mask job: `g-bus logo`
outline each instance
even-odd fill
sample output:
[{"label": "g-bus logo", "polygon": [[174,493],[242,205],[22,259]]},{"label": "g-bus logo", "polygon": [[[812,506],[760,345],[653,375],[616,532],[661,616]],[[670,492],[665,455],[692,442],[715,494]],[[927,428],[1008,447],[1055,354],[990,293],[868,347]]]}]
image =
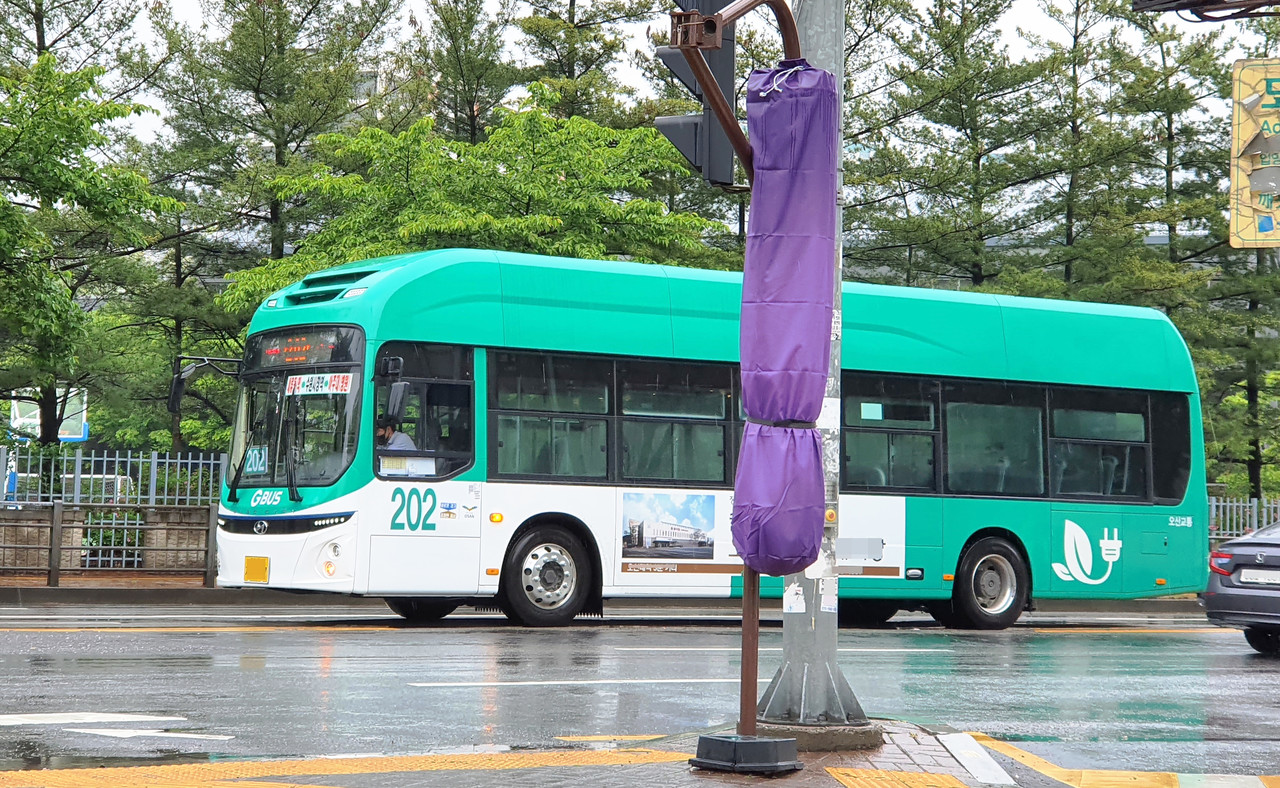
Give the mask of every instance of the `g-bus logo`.
[{"label": "g-bus logo", "polygon": [[250,499],[250,506],[255,507],[261,505],[276,505],[280,503],[282,499],[283,491],[257,490]]}]

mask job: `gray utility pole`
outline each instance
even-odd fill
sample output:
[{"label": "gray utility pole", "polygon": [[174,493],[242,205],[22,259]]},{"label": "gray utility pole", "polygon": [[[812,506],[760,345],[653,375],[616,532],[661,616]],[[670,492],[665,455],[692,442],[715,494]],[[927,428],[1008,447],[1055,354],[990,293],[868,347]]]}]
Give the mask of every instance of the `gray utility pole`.
[{"label": "gray utility pole", "polygon": [[[822,437],[826,508],[824,533],[817,561],[803,573],[785,576],[783,624],[784,660],[758,705],[759,734],[795,736],[800,750],[825,750],[878,747],[881,743],[881,730],[867,719],[837,661],[837,577],[835,547],[839,512],[842,289],[842,227],[837,228],[833,262],[835,269],[835,294],[827,384],[818,425]],[[811,65],[829,71],[835,76],[839,106],[843,107],[845,20],[844,0],[794,0],[801,50]],[[830,198],[841,204],[842,180],[839,167]]]}]

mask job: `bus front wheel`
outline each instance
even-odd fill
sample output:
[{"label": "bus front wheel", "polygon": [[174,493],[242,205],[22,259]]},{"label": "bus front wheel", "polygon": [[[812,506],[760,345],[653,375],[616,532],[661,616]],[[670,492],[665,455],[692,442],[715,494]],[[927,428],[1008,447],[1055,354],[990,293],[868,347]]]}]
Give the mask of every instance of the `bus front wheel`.
[{"label": "bus front wheel", "polygon": [[421,624],[439,620],[450,614],[458,607],[457,603],[448,601],[423,598],[385,598],[384,600],[390,609],[410,623]]},{"label": "bus front wheel", "polygon": [[953,595],[953,610],[962,624],[975,629],[1004,629],[1016,622],[1028,601],[1030,581],[1028,568],[1019,551],[1006,540],[998,537],[985,537],[972,544],[963,555],[956,573]]},{"label": "bus front wheel", "polygon": [[533,528],[518,540],[508,557],[502,573],[501,586],[502,609],[509,619],[526,626],[558,626],[570,623],[584,607],[591,587],[593,570],[587,552],[578,538],[561,526],[546,525]]}]

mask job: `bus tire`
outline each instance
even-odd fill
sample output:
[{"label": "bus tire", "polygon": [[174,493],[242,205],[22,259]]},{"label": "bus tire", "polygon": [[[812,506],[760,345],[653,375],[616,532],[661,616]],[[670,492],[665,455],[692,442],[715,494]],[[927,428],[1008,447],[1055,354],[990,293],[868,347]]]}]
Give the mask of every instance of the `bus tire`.
[{"label": "bus tire", "polygon": [[925,609],[935,621],[947,628],[958,628],[962,626],[962,620],[956,613],[952,599],[934,600],[926,603]]},{"label": "bus tire", "polygon": [[459,605],[455,602],[426,598],[385,598],[384,600],[390,609],[410,623],[421,624],[437,621],[452,613]]},{"label": "bus tire", "polygon": [[517,623],[532,627],[562,626],[571,622],[586,604],[593,581],[593,568],[588,554],[578,537],[559,525],[541,525],[530,530],[517,541],[508,556],[501,577],[501,606],[508,618]]},{"label": "bus tire", "polygon": [[1025,562],[1018,550],[1005,539],[997,537],[985,537],[972,544],[964,553],[957,569],[953,592],[953,610],[960,619],[959,623],[969,628],[987,630],[1004,629],[1016,622],[1026,605],[1030,589],[1030,574]]},{"label": "bus tire", "polygon": [[838,622],[840,627],[853,628],[870,628],[883,627],[898,611],[897,602],[892,600],[864,599],[840,599],[838,603]]}]

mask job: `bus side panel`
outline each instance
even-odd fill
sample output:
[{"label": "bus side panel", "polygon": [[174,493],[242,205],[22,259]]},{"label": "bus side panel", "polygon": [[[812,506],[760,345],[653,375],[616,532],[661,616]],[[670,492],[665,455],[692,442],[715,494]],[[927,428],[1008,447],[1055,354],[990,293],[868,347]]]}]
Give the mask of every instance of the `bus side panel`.
[{"label": "bus side panel", "polygon": [[1032,578],[1032,596],[1041,595],[1050,588],[1051,569],[1049,565],[1050,541],[1048,537],[1050,513],[1048,501],[1020,500],[997,500],[982,498],[944,498],[943,511],[945,521],[942,571],[948,573],[958,572],[964,546],[977,532],[989,529],[1004,530],[1012,533],[1026,553]]},{"label": "bus side panel", "polygon": [[362,531],[369,539],[364,577],[368,578],[367,594],[477,594],[481,527],[481,484],[455,481],[434,484],[407,479],[374,482],[369,488],[361,513]]},{"label": "bus side panel", "polygon": [[600,555],[601,563],[600,570],[606,592],[616,570],[614,562],[616,535],[616,488],[603,486],[491,482],[484,485],[479,569],[482,593],[497,593],[500,577],[507,551],[516,532],[522,525],[541,516],[565,515],[586,525]]}]

